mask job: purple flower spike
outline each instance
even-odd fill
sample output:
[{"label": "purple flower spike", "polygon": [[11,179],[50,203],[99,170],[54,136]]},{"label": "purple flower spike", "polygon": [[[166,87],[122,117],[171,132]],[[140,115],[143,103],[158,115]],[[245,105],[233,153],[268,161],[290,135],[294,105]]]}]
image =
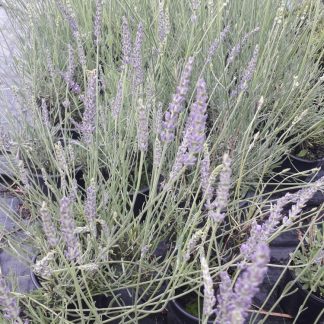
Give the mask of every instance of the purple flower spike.
[{"label": "purple flower spike", "polygon": [[102,23],[103,0],[96,0],[96,12],[94,22],[94,29],[95,43],[98,48],[99,45],[101,33]]},{"label": "purple flower spike", "polygon": [[71,7],[70,6],[66,7],[61,1],[62,0],[56,0],[56,3],[58,8],[62,15],[69,25],[71,30],[74,36],[77,33],[79,33],[79,30],[78,25],[75,19],[75,16]]},{"label": "purple flower spike", "polygon": [[56,71],[55,71],[51,55],[50,54],[49,50],[46,50],[47,67],[47,69],[51,78],[52,78],[53,81],[56,75]]},{"label": "purple flower spike", "polygon": [[213,191],[214,191],[211,183],[210,164],[210,153],[209,155],[207,144],[205,147],[203,160],[201,162],[200,175],[201,173],[201,183],[202,191],[205,197],[207,202],[211,201],[213,197]]},{"label": "purple flower spike", "polygon": [[[178,149],[172,169],[169,177],[172,182],[178,175],[184,166],[183,160],[184,162],[184,156],[186,155],[188,144],[188,132],[185,132],[184,137],[181,144]],[[187,157],[187,161],[188,163],[188,159]]]},{"label": "purple flower spike", "polygon": [[256,28],[243,36],[242,40],[239,41],[231,50],[228,57],[227,64],[228,65],[232,64],[234,60],[241,52],[243,48],[246,44],[248,40],[253,34],[257,33],[260,29],[258,26],[257,28]]},{"label": "purple flower spike", "polygon": [[123,64],[126,65],[131,63],[131,57],[132,47],[131,40],[131,36],[127,19],[124,15],[122,18],[122,48]]},{"label": "purple flower spike", "polygon": [[60,216],[61,228],[62,236],[65,242],[66,246],[66,257],[71,261],[78,261],[81,254],[80,243],[75,233],[74,232],[76,228],[75,222],[71,210],[71,202],[69,198],[63,197],[60,203]]},{"label": "purple flower spike", "polygon": [[223,168],[220,174],[220,177],[215,200],[211,204],[207,206],[209,210],[208,215],[214,222],[220,222],[224,219],[225,215],[224,210],[227,206],[229,195],[231,183],[231,176],[232,172],[231,167],[231,159],[226,152],[223,156]]},{"label": "purple flower spike", "polygon": [[248,310],[252,303],[252,299],[259,290],[258,286],[262,283],[265,275],[267,271],[267,264],[270,259],[270,250],[267,244],[261,243],[257,245],[256,250],[252,258],[252,264],[247,267],[247,268],[238,279],[235,285],[234,294],[236,310],[232,312],[232,319],[238,319],[237,323],[243,323],[248,313]]},{"label": "purple flower spike", "polygon": [[166,18],[163,6],[163,1],[159,1],[159,7],[158,24],[158,32],[159,40],[162,44],[165,39],[167,34]]},{"label": "purple flower spike", "polygon": [[93,132],[95,130],[96,118],[96,95],[97,75],[96,70],[92,70],[89,74],[87,87],[84,99],[84,106],[85,108],[82,119],[82,123],[80,126],[81,131],[83,140],[86,144],[90,144],[92,140]]},{"label": "purple flower spike", "polygon": [[77,43],[79,59],[82,66],[85,67],[86,65],[86,60],[84,51],[82,43],[80,31],[76,20],[74,12],[69,2],[67,6],[64,6],[61,0],[56,0],[56,3],[62,15],[69,25],[73,35]]},{"label": "purple flower spike", "polygon": [[221,281],[219,285],[219,292],[217,296],[217,318],[216,322],[217,324],[221,324],[225,323],[232,324],[232,322],[226,322],[224,321],[227,315],[227,314],[231,314],[235,309],[235,305],[233,305],[234,295],[234,293],[232,287],[232,282],[227,272],[224,271],[220,273],[220,275]]},{"label": "purple flower spike", "polygon": [[161,140],[165,143],[169,143],[173,141],[175,136],[175,130],[177,127],[178,117],[180,112],[182,111],[186,96],[189,90],[189,86],[190,78],[192,71],[193,67],[194,59],[193,57],[189,57],[188,61],[185,67],[181,77],[179,85],[176,90],[176,93],[173,95],[171,103],[169,105],[168,110],[165,112],[163,124],[163,130],[161,134]]},{"label": "purple flower spike", "polygon": [[186,123],[184,132],[184,136],[181,144],[178,149],[174,164],[170,174],[170,180],[174,179],[179,173],[183,167],[191,167],[195,164],[197,159],[196,155],[202,151],[204,146],[205,138],[205,130],[207,115],[206,117],[207,101],[206,85],[204,80],[200,79],[198,82],[197,89],[196,99],[195,103],[191,106],[191,110]]},{"label": "purple flower spike", "polygon": [[148,147],[149,130],[148,127],[148,112],[145,104],[144,104],[142,99],[140,98],[138,101],[138,121],[137,128],[138,146],[140,151],[145,152],[147,151]]},{"label": "purple flower spike", "polygon": [[89,225],[92,232],[95,236],[96,230],[95,232],[97,210],[96,199],[96,188],[94,179],[92,179],[89,187],[87,188],[86,193],[86,199],[84,208],[84,212]]},{"label": "purple flower spike", "polygon": [[221,324],[228,323],[243,324],[246,318],[254,296],[259,290],[258,286],[262,283],[267,270],[267,265],[270,259],[270,250],[267,244],[261,243],[256,246],[255,252],[252,257],[252,262],[240,276],[235,283],[234,291],[233,293],[231,282],[227,273],[221,273],[221,281],[219,294],[217,297],[218,302],[216,323]]},{"label": "purple flower spike", "polygon": [[201,255],[200,258],[201,267],[204,286],[204,293],[203,310],[203,314],[207,319],[213,312],[213,308],[216,302],[216,300],[213,287],[213,282],[205,256]]},{"label": "purple flower spike", "polygon": [[70,85],[70,89],[73,93],[78,94],[82,93],[81,92],[81,88],[80,85],[73,81]]},{"label": "purple flower spike", "polygon": [[117,89],[116,97],[115,98],[112,105],[112,115],[115,120],[118,118],[120,112],[122,107],[123,91],[123,83],[121,78],[118,82]]},{"label": "purple flower spike", "polygon": [[144,79],[144,74],[142,64],[142,46],[144,34],[144,31],[142,23],[139,23],[138,27],[135,41],[133,50],[132,55],[131,61],[134,68],[135,73],[134,84],[134,89],[137,89],[138,86],[143,83]]},{"label": "purple flower spike", "polygon": [[231,96],[234,96],[246,91],[248,87],[248,82],[251,81],[256,70],[257,61],[259,53],[259,47],[260,46],[256,45],[251,59],[247,67],[243,73],[243,75],[238,86],[231,94]]},{"label": "purple flower spike", "polygon": [[75,68],[76,68],[74,57],[74,52],[73,48],[69,43],[68,47],[69,59],[68,66],[66,72],[60,72],[60,74],[65,82],[66,82],[69,88],[72,92],[76,94],[80,94],[81,90],[80,86],[74,81]]},{"label": "purple flower spike", "polygon": [[[295,193],[294,194],[288,193],[284,196],[278,199],[275,205],[271,208],[269,216],[267,220],[260,226],[256,221],[253,222],[251,227],[250,236],[246,242],[241,245],[240,251],[243,256],[249,261],[255,250],[255,246],[256,246],[258,242],[267,242],[275,231],[277,227],[281,220],[282,220],[284,226],[289,226],[300,214],[304,206],[323,185],[324,183],[324,177],[322,177],[310,186],[310,187],[302,189]],[[294,202],[294,204],[291,208],[288,213],[288,217],[283,217],[283,210],[284,206],[291,202]]]},{"label": "purple flower spike", "polygon": [[57,230],[54,224],[53,223],[52,218],[48,210],[47,206],[45,202],[44,201],[40,210],[40,215],[41,215],[44,232],[46,236],[48,243],[50,247],[55,247],[58,243],[59,242],[57,234]]},{"label": "purple flower spike", "polygon": [[18,306],[18,302],[10,293],[10,291],[7,285],[4,277],[0,274],[0,305],[2,306],[4,313],[4,317],[9,320],[17,321],[19,320],[19,316],[20,310]]},{"label": "purple flower spike", "polygon": [[68,43],[68,47],[69,59],[68,68],[64,78],[67,83],[68,84],[70,85],[73,81],[74,74],[75,70],[74,53],[73,47],[69,44]]},{"label": "purple flower spike", "polygon": [[221,43],[223,42],[229,32],[230,28],[229,26],[226,26],[223,30],[219,36],[219,38],[213,41],[208,51],[208,55],[206,60],[206,64],[207,64],[211,63],[212,59]]},{"label": "purple flower spike", "polygon": [[207,106],[207,99],[208,101],[207,93],[207,89],[205,81],[201,78],[198,82],[197,87],[196,101],[192,105],[189,117],[189,121],[190,125],[188,131],[189,131],[188,142],[188,149],[189,153],[193,154],[197,154],[203,151],[204,144],[205,140],[205,133],[207,114],[206,116]]}]

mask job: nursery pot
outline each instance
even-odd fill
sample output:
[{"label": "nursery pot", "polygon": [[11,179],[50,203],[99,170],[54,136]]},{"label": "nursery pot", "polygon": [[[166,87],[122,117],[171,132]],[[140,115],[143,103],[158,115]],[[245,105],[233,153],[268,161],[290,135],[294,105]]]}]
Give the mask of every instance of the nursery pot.
[{"label": "nursery pot", "polygon": [[[200,324],[201,320],[196,316],[192,314],[186,309],[186,305],[191,302],[194,301],[199,298],[194,292],[190,292],[190,293],[176,299],[170,301],[167,308],[168,308],[168,318],[170,323],[179,324]],[[207,323],[209,324],[213,324],[214,323],[214,319],[210,319]],[[203,300],[203,299],[202,298],[200,302],[202,306]],[[202,308],[201,310],[200,314],[201,312],[202,314]]]},{"label": "nursery pot", "polygon": [[[44,178],[41,173],[40,171],[36,170],[30,174],[30,178],[34,184],[35,183],[37,187],[39,187],[44,194],[44,195],[49,196],[53,199],[53,195],[50,191],[45,182]],[[81,166],[80,166],[76,168],[75,173],[75,178],[79,187],[84,189],[85,184],[84,182],[83,175],[83,171]],[[61,184],[61,176],[58,174],[48,174],[48,178],[51,184],[55,184],[56,188],[60,188]]]},{"label": "nursery pot", "polygon": [[[135,217],[139,215],[145,206],[148,199],[149,194],[150,190],[149,187],[144,187],[137,193],[133,209],[133,212]],[[131,195],[131,199],[133,199],[133,195]],[[144,215],[143,217],[145,217]]]},{"label": "nursery pot", "polygon": [[[303,308],[306,308],[299,316],[296,323],[301,324],[306,324],[315,323],[316,319],[324,308],[324,298],[322,298],[313,293],[309,295],[309,291],[305,290],[302,286],[300,282],[296,281],[290,290],[295,292],[288,295],[281,299],[280,304],[283,310],[291,316],[296,317],[301,306],[306,298],[307,298]],[[288,282],[292,281],[296,278],[293,272],[288,269],[285,273],[282,282],[280,286],[279,297],[284,289]],[[323,323],[324,319],[324,312],[321,317],[317,323]]]},{"label": "nursery pot", "polygon": [[283,169],[290,168],[292,171],[297,172],[301,172],[313,169],[314,168],[319,168],[323,169],[324,165],[324,158],[313,160],[304,159],[292,154],[288,154],[286,158],[283,162],[281,168]]},{"label": "nursery pot", "polygon": [[[77,140],[80,140],[81,136],[80,131],[74,128],[63,128],[63,129],[58,131],[58,135],[59,139],[62,139],[66,134],[69,139]],[[64,130],[64,131],[61,130],[65,129]]]},{"label": "nursery pot", "polygon": [[[147,186],[143,187],[138,191],[135,201],[133,208],[133,212],[135,217],[138,216],[145,207],[147,201],[149,197],[150,192],[150,188]],[[161,175],[158,184],[158,191],[160,190],[160,186],[164,179],[163,175],[162,177]],[[130,199],[133,200],[133,194],[130,194]],[[143,216],[143,219],[145,219],[146,215],[145,213]]]},{"label": "nursery pot", "polygon": [[[32,171],[34,172],[30,173],[30,179],[33,185],[34,183],[46,196],[50,196],[53,198],[51,193],[45,182],[44,178],[41,173],[42,172],[36,171]],[[61,180],[60,175],[56,174],[51,174],[53,175],[48,175],[48,178],[51,184],[53,184],[58,188],[59,188],[61,184]]]},{"label": "nursery pot", "polygon": [[[92,296],[93,301],[95,302],[96,308],[100,310],[101,309],[108,308],[109,304],[111,304],[112,300],[112,296],[107,296],[103,294],[97,294],[99,295]],[[35,274],[31,268],[30,271],[31,280],[34,285],[36,289],[41,289],[42,287],[41,281],[39,279]],[[79,319],[80,318],[78,314],[76,313],[75,312],[75,316],[71,310],[70,314],[67,315],[67,319],[70,321],[75,321]],[[71,304],[66,307],[70,310],[76,309],[74,304]],[[89,316],[90,312],[91,311],[85,310],[82,312],[84,316]],[[35,255],[32,260],[34,265],[39,255]],[[83,300],[82,302],[82,306],[83,308],[87,308],[87,304]],[[104,315],[103,314],[102,319],[103,320],[107,320],[110,318]],[[108,322],[110,323],[117,324],[120,322],[117,320],[113,321]],[[96,322],[91,320],[89,323],[91,323],[95,324]]]}]

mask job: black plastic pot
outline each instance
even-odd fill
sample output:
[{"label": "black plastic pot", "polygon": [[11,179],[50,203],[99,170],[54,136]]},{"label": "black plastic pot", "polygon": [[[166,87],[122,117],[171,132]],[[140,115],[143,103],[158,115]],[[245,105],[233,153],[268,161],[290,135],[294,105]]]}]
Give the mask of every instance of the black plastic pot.
[{"label": "black plastic pot", "polygon": [[[185,303],[184,301],[187,295],[188,298],[192,294],[197,295],[194,293],[188,293],[190,294],[183,296],[185,297],[178,298],[170,301],[167,308],[168,308],[168,317],[169,323],[180,324],[200,324],[201,320],[197,317],[188,312],[185,308]],[[213,324],[215,320],[208,320],[207,324]]]},{"label": "black plastic pot", "polygon": [[[30,174],[30,179],[32,184],[39,188],[44,194],[44,195],[49,196],[53,199],[53,195],[47,186],[43,177],[41,173],[39,172],[34,172]],[[48,175],[48,179],[50,183],[55,185],[57,189],[58,188],[59,188],[61,184],[61,180],[60,175],[55,175]]]},{"label": "black plastic pot", "polygon": [[[305,310],[299,315],[295,323],[302,324],[324,323],[324,312],[318,322],[314,322],[324,308],[324,299],[319,297],[313,293],[308,296],[309,292],[303,288],[301,284],[297,280],[291,289],[291,291],[296,291],[281,299],[280,305],[285,312],[295,318],[297,316],[299,309],[304,302],[307,297],[307,300],[304,306]],[[295,280],[296,277],[292,271],[288,269],[285,273],[282,281],[280,285],[279,294],[279,298],[288,282]]]},{"label": "black plastic pot", "polygon": [[65,137],[70,138],[68,139],[79,140],[81,139],[81,136],[80,131],[74,128],[63,128],[65,129],[60,129],[57,134],[60,140]]},{"label": "black plastic pot", "polygon": [[313,169],[314,168],[319,168],[323,169],[324,165],[324,158],[315,160],[310,160],[301,158],[292,154],[288,154],[286,158],[282,163],[281,168],[284,169],[289,168],[294,172],[301,172]]},{"label": "black plastic pot", "polygon": [[[148,186],[146,186],[139,190],[139,191],[136,196],[135,202],[133,208],[133,212],[135,217],[139,215],[142,211],[144,208],[149,197],[150,189]],[[158,192],[160,189],[160,184],[163,182],[164,178],[165,177],[161,176],[160,177],[158,185]],[[133,198],[133,194],[130,194],[130,199],[132,202]],[[145,212],[143,216],[142,214],[142,219],[145,219],[146,215],[146,213]]]},{"label": "black plastic pot", "polygon": [[[54,196],[47,186],[43,177],[40,171],[33,171],[35,172],[30,173],[30,178],[31,182],[41,189],[41,190],[44,194],[45,195],[54,198]],[[75,178],[79,187],[83,189],[85,188],[85,182],[83,178],[83,171],[81,167],[77,167],[75,171]],[[57,187],[55,188],[60,188],[61,184],[61,176],[58,174],[48,174],[48,179],[50,183],[55,185]]]},{"label": "black plastic pot", "polygon": [[[106,296],[103,294],[99,294],[92,297],[92,298],[95,303],[96,307],[98,310],[108,308],[109,304],[111,304],[113,300],[111,296]],[[76,311],[74,315],[72,310],[76,309],[74,304],[70,304],[67,308],[70,310],[69,314],[67,316],[67,320],[72,321],[76,321],[80,319],[80,317]],[[32,270],[31,268],[30,270],[30,274],[31,280],[34,285],[36,289],[41,289],[42,287],[41,281],[39,279]],[[83,314],[85,316],[89,316],[91,311],[85,310],[84,309]],[[40,255],[35,255],[33,258],[33,264],[35,264],[37,259]],[[86,309],[87,308],[87,304],[83,300],[82,303],[82,308]],[[103,315],[101,320],[107,320],[110,318],[107,316]],[[110,323],[117,324],[120,322],[117,320],[113,321],[108,322]],[[98,322],[94,321],[89,321],[89,323],[97,324],[96,323]]]},{"label": "black plastic pot", "polygon": [[[145,206],[148,199],[150,190],[149,187],[145,187],[141,189],[136,196],[135,203],[134,202],[133,212],[135,217],[139,215],[141,213]],[[133,199],[133,197],[131,194],[131,199]],[[145,218],[145,215],[143,215],[143,218]]]}]

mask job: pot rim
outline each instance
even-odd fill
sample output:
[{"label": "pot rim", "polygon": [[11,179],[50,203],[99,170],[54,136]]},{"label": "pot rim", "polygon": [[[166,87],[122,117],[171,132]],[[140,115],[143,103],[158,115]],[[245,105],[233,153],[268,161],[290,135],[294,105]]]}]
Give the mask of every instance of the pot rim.
[{"label": "pot rim", "polygon": [[294,270],[292,270],[288,268],[288,275],[290,278],[291,279],[295,280],[294,286],[295,284],[301,292],[306,296],[304,297],[308,296],[307,301],[312,300],[323,305],[324,308],[324,296],[323,298],[319,297],[315,294],[303,288],[302,284],[300,282],[297,278],[293,271]]},{"label": "pot rim", "polygon": [[323,163],[324,161],[324,157],[319,159],[311,160],[305,159],[297,156],[291,153],[289,153],[288,156],[288,158],[291,158],[300,162],[307,163],[307,164],[318,163]]},{"label": "pot rim", "polygon": [[[188,318],[193,321],[196,321],[197,323],[201,323],[200,322],[199,318],[193,315],[188,312],[177,302],[177,298],[175,299],[173,299],[170,301],[175,308],[184,316]],[[208,319],[207,324],[213,324],[214,322],[214,320],[209,320]]]}]

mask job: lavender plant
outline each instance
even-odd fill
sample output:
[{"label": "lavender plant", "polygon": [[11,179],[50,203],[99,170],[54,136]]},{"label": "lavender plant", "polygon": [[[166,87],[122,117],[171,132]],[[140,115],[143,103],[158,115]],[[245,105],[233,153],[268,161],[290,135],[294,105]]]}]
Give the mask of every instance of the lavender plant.
[{"label": "lavender plant", "polygon": [[[197,282],[197,252],[202,245],[208,252],[201,257],[206,289],[205,318],[211,313],[214,304],[210,281],[223,270],[222,247],[217,241],[218,229],[227,214],[231,216],[250,184],[262,191],[262,179],[292,146],[315,131],[323,118],[319,60],[314,62],[314,53],[320,52],[320,45],[309,46],[309,40],[323,13],[319,0],[311,0],[302,23],[285,4],[273,4],[271,0],[230,2],[217,6],[206,0],[189,4],[185,1],[161,2],[130,1],[127,8],[117,1],[107,6],[101,1],[81,3],[77,0],[46,2],[30,1],[27,16],[24,2],[4,0],[13,20],[20,25],[21,39],[30,40],[27,44],[21,43],[17,68],[25,77],[19,95],[28,105],[27,113],[21,113],[20,128],[12,137],[12,152],[41,169],[45,180],[50,169],[61,173],[61,188],[52,188],[55,193],[53,201],[29,184],[24,173],[26,168],[11,168],[25,186],[22,199],[29,206],[32,221],[41,218],[43,231],[41,236],[34,222],[23,226],[31,244],[40,248],[42,258],[46,258],[49,248],[55,252],[55,257],[46,261],[51,267],[43,287],[47,294],[26,294],[24,308],[36,323],[42,318],[66,320],[69,311],[67,301],[73,299],[82,322],[101,321],[103,316],[109,316],[109,320],[136,322],[148,315],[147,306],[153,313],[163,309],[182,280]],[[254,262],[237,278],[233,291],[228,277],[223,274],[222,291],[233,297],[242,297],[240,305],[226,314],[220,310],[219,317],[228,316],[242,322],[265,272],[268,255],[266,246],[255,244],[256,233],[262,233],[262,241],[270,240],[286,226],[278,226],[281,209],[289,197],[296,203],[285,223],[289,226],[296,221],[304,204],[313,191],[311,187],[303,191],[304,197],[287,196],[278,202],[261,228],[253,221],[251,237],[241,248],[241,254]],[[96,309],[92,294],[110,295],[117,305],[110,304],[103,310]],[[134,293],[135,304],[125,308],[118,299],[119,291],[127,288]],[[80,164],[87,189],[75,185],[75,163]],[[163,257],[157,253],[159,245],[166,241],[170,244]],[[72,125],[77,126],[77,138],[72,138],[67,129]],[[84,299],[90,315],[85,317],[81,306]],[[139,197],[144,197],[138,212],[133,212]],[[55,149],[59,133],[63,134],[59,151]],[[219,187],[214,190],[214,181],[219,173]],[[69,151],[70,144],[76,152],[76,156]],[[291,6],[298,7],[298,1],[291,1]],[[150,187],[144,194],[140,190],[145,186]],[[35,150],[35,142],[44,153]],[[243,252],[251,244],[251,253]],[[228,305],[234,305],[233,299],[228,298]],[[153,89],[148,95],[143,89]],[[8,116],[13,124],[14,115]],[[265,98],[262,106],[259,97]],[[208,235],[211,226],[213,235]]]}]

